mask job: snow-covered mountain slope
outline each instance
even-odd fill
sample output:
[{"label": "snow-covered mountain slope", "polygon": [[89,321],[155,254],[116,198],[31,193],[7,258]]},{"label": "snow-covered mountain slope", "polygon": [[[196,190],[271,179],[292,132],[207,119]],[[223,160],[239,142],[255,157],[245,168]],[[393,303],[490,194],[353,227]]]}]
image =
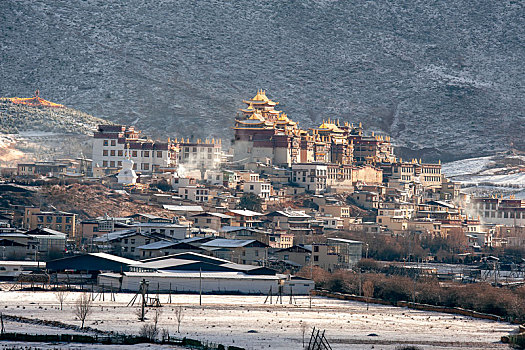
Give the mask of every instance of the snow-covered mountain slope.
[{"label": "snow-covered mountain slope", "polygon": [[524,49],[523,2],[514,0],[473,2],[462,0],[431,2],[421,0],[361,1],[248,1],[218,2],[213,0],[191,1],[88,0],[77,2],[50,0],[0,1],[0,95],[29,95],[37,88],[54,101],[118,122],[132,123],[151,134],[166,136],[214,136],[229,139],[234,116],[242,104],[241,99],[253,96],[257,88],[265,88],[272,99],[282,102],[280,107],[304,127],[318,126],[325,118],[364,122],[367,127],[390,134],[396,141],[401,155],[418,153],[426,159],[455,159],[486,154],[511,147],[524,149]]},{"label": "snow-covered mountain slope", "polygon": [[507,196],[513,195],[519,198],[525,198],[525,156],[504,154],[499,154],[494,156],[465,159],[443,164],[442,169],[443,173],[454,181],[461,183],[465,187],[465,191],[481,195],[501,194]]}]

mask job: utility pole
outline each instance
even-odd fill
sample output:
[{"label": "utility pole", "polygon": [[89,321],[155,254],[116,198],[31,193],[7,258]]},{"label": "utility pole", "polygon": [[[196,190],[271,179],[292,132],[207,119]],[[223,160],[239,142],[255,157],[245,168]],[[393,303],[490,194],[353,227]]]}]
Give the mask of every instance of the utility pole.
[{"label": "utility pole", "polygon": [[146,295],[147,283],[145,279],[144,278],[141,282],[141,286],[140,286],[142,298],[141,309],[141,316],[140,321],[144,321],[145,319],[145,313]]},{"label": "utility pole", "polygon": [[202,303],[202,268],[200,268],[199,271],[199,304],[201,307]]}]

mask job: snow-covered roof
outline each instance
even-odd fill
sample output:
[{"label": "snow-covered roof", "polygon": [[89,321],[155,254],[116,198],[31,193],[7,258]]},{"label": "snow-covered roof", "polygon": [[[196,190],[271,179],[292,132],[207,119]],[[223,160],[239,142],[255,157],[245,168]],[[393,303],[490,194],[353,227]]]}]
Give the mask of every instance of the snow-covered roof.
[{"label": "snow-covered roof", "polygon": [[338,238],[328,238],[328,240],[344,243],[357,244],[362,244],[362,242],[360,241],[346,239]]},{"label": "snow-covered roof", "polygon": [[295,217],[308,218],[312,218],[304,212],[303,211],[285,210],[283,211],[275,211],[269,214],[267,214],[267,216],[271,216],[280,215],[288,217]]},{"label": "snow-covered roof", "polygon": [[241,209],[234,209],[229,211],[230,212],[237,215],[244,216],[261,216],[265,214],[245,209],[239,210]]},{"label": "snow-covered roof", "polygon": [[204,211],[202,207],[202,206],[179,205],[163,205],[163,208],[167,210],[173,211],[192,212],[200,212]]},{"label": "snow-covered roof", "polygon": [[106,253],[89,253],[89,255],[95,256],[101,258],[114,261],[120,263],[122,263],[130,265],[134,265],[141,264],[141,262],[139,261],[129,259]]}]

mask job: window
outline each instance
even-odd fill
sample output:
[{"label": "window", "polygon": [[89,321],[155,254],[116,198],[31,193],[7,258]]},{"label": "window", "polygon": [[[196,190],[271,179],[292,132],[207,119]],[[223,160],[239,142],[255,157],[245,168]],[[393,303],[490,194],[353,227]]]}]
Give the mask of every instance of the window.
[{"label": "window", "polygon": [[314,257],[314,261],[317,262],[319,261],[319,256],[315,255]]},{"label": "window", "polygon": [[65,225],[65,231],[71,231],[71,225]]},{"label": "window", "polygon": [[53,219],[53,217],[51,216],[46,216],[46,223],[52,223]]},{"label": "window", "polygon": [[157,156],[158,158],[162,158],[162,151],[157,151]]},{"label": "window", "polygon": [[107,156],[108,154],[108,150],[103,150],[103,156]]},{"label": "window", "polygon": [[131,252],[135,252],[135,247],[131,247]]},{"label": "window", "polygon": [[124,244],[128,244],[128,239],[126,239],[128,238],[124,239]]},{"label": "window", "polygon": [[103,167],[107,167],[108,166],[108,162],[104,160],[103,163]]},{"label": "window", "polygon": [[59,231],[63,230],[62,229],[62,225],[61,224],[57,224],[56,226],[56,230]]},{"label": "window", "polygon": [[57,216],[55,219],[56,223],[62,223],[62,217],[61,216]]},{"label": "window", "polygon": [[111,156],[115,156],[115,150],[111,150],[110,153]]},{"label": "window", "polygon": [[319,246],[314,246],[314,252],[319,252]]},{"label": "window", "polygon": [[70,217],[65,217],[65,222],[67,223],[71,223],[71,219],[73,218]]},{"label": "window", "polygon": [[122,157],[123,155],[123,151],[122,150],[118,150],[117,153],[118,156]]},{"label": "window", "polygon": [[111,146],[116,146],[116,140],[111,140]]},{"label": "window", "polygon": [[144,151],[144,157],[149,157],[149,151]]},{"label": "window", "polygon": [[142,163],[142,170],[149,170],[149,164],[147,163]]},{"label": "window", "polygon": [[122,166],[122,161],[118,161],[117,163],[119,168],[120,167]]},{"label": "window", "polygon": [[131,244],[135,244],[135,239],[131,239]]},{"label": "window", "polygon": [[110,161],[110,167],[114,167],[115,165],[115,161]]},{"label": "window", "polygon": [[108,146],[108,140],[104,140],[103,143],[104,146]]},{"label": "window", "polygon": [[132,151],[132,157],[137,157],[137,151]]}]

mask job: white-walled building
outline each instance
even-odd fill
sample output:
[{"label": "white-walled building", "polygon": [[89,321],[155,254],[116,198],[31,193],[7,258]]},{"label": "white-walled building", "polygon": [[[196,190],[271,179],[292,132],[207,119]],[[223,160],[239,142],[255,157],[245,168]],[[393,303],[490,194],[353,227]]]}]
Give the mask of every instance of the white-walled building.
[{"label": "white-walled building", "polygon": [[220,139],[216,141],[214,140],[202,142],[199,140],[196,142],[189,142],[188,139],[185,143],[183,139],[178,143],[179,153],[179,163],[186,167],[197,169],[215,169],[219,167],[222,161],[222,148]]},{"label": "white-walled building", "polygon": [[194,186],[185,186],[183,187],[179,187],[178,189],[178,193],[181,198],[195,202],[208,202],[209,200],[209,189],[204,187]]},{"label": "white-walled building", "polygon": [[245,182],[243,188],[244,193],[252,193],[260,197],[265,200],[269,200],[272,192],[272,186],[269,182],[259,181],[248,181],[250,182]]},{"label": "white-walled building", "polygon": [[292,182],[296,183],[300,186],[306,188],[307,191],[311,191],[317,194],[321,193],[326,191],[327,187],[327,179],[328,167],[326,164],[314,163],[298,163],[292,165]]},{"label": "white-walled building", "polygon": [[92,158],[94,167],[99,167],[117,170],[121,168],[124,160],[126,159],[126,150],[129,146],[130,159],[134,162],[133,170],[145,173],[155,172],[156,170],[174,165],[174,161],[172,160],[170,148],[168,142],[159,142],[146,139],[140,137],[140,132],[136,131],[133,126],[113,125],[99,125],[98,130],[94,133]]}]

